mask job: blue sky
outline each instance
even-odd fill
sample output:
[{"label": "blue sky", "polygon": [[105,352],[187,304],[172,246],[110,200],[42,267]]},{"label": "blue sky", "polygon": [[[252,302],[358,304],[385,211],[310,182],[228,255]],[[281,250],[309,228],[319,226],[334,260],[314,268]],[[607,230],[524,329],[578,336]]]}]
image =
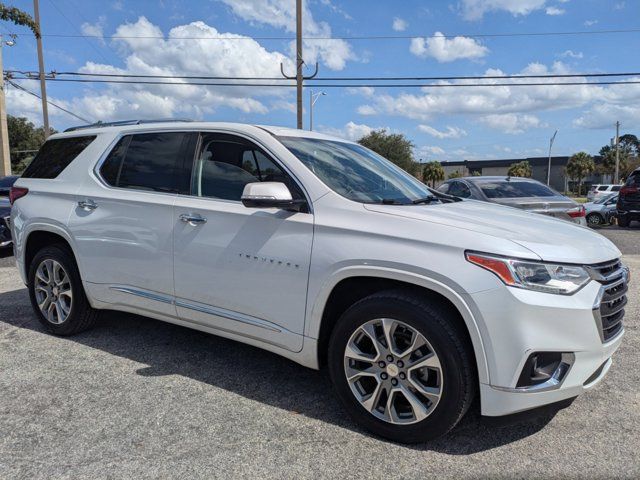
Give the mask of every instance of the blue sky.
[{"label": "blue sky", "polygon": [[[591,35],[496,37],[473,37],[489,34],[640,29],[640,0],[442,0],[426,1],[354,0],[306,0],[304,13],[305,35],[324,38],[305,44],[305,62],[320,62],[320,76],[430,76],[508,74],[626,72],[639,71],[640,32]],[[315,129],[354,139],[376,127],[404,133],[416,144],[416,158],[444,160],[546,156],[549,136],[559,129],[553,154],[570,154],[583,149],[594,154],[613,136],[615,120],[622,122],[622,132],[640,134],[640,85],[604,86],[546,86],[535,87],[449,88],[330,88],[314,107]],[[291,37],[294,33],[294,0],[135,0],[41,0],[46,70],[124,74],[278,76],[280,61],[292,73],[292,41],[262,37]],[[90,120],[162,117],[179,117],[295,126],[295,89],[181,86],[117,85],[48,82],[49,99]],[[3,49],[5,69],[36,70],[37,64],[35,42],[25,30],[3,22],[1,33],[20,33],[15,46]],[[11,87],[7,93],[7,112],[42,123],[37,100]],[[58,130],[80,122],[50,106],[51,123]],[[402,36],[406,39],[334,39],[357,36]],[[32,0],[8,2],[31,13]],[[37,92],[38,82],[22,81],[23,86]],[[89,38],[72,38],[47,35],[93,35]]]}]

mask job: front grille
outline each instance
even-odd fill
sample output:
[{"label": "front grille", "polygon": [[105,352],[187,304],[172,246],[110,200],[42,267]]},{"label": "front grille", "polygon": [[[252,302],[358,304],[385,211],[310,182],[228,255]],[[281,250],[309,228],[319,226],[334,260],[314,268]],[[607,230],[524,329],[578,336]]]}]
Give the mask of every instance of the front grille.
[{"label": "front grille", "polygon": [[599,296],[599,301],[594,308],[594,316],[599,329],[602,342],[606,342],[617,336],[623,329],[623,319],[627,302],[626,294],[628,290],[627,282],[628,278],[628,273],[626,269],[619,260],[612,261],[590,266],[587,268],[592,278],[602,284],[602,286]]}]

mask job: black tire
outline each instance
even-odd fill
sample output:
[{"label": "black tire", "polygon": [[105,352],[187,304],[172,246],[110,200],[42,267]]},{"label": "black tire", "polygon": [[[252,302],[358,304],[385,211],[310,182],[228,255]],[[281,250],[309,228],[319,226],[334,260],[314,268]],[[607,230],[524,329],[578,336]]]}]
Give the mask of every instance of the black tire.
[{"label": "black tire", "polygon": [[598,213],[592,213],[588,215],[587,214],[586,220],[588,225],[591,226],[602,226],[606,223],[604,218]]},{"label": "black tire", "polygon": [[[428,441],[446,434],[458,423],[468,410],[475,396],[477,388],[477,377],[471,350],[452,318],[456,313],[440,303],[430,301],[414,293],[401,290],[390,290],[374,294],[363,299],[352,306],[342,315],[332,333],[328,353],[328,364],[332,381],[338,396],[355,421],[371,432],[387,439],[403,443],[415,443]],[[344,354],[346,345],[354,331],[366,322],[379,318],[392,318],[408,324],[426,338],[438,356],[442,367],[443,386],[440,401],[430,415],[416,423],[403,425],[393,424],[378,418],[365,409],[355,397],[347,381],[344,366]]]},{"label": "black tire", "polygon": [[[97,319],[99,312],[91,307],[86,297],[75,259],[67,247],[63,245],[52,245],[43,248],[36,254],[28,268],[28,287],[31,303],[39,321],[48,331],[56,335],[67,336],[76,334],[92,327]],[[53,260],[59,263],[68,275],[72,291],[71,305],[68,316],[62,323],[52,323],[41,312],[36,299],[35,286],[35,279],[37,267],[45,260]]]},{"label": "black tire", "polygon": [[625,228],[629,226],[629,219],[625,216],[618,216],[617,219],[618,226]]}]

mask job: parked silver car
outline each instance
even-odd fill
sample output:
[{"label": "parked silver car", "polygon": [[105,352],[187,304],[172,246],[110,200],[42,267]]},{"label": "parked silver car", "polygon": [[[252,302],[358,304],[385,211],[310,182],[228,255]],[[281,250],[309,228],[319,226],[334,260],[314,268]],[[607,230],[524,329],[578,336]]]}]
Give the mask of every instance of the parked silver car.
[{"label": "parked silver car", "polygon": [[566,220],[586,226],[585,213],[585,208],[581,205],[538,181],[528,178],[496,176],[478,176],[457,178],[448,180],[438,187],[439,191],[458,197],[496,203],[550,216]]},{"label": "parked silver car", "polygon": [[598,226],[611,224],[615,216],[618,197],[618,193],[610,193],[610,194],[600,198],[592,202],[585,203],[584,205],[586,212],[586,220],[588,225],[593,226]]}]

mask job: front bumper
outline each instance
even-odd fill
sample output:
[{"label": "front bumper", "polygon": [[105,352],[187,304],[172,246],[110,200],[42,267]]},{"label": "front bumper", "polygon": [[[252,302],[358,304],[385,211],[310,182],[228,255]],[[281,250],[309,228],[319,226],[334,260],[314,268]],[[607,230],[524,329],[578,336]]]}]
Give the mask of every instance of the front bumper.
[{"label": "front bumper", "polygon": [[[575,397],[599,383],[611,366],[611,358],[621,343],[624,330],[620,330],[614,337],[603,343],[600,330],[594,310],[602,285],[596,281],[592,281],[572,296],[555,295],[508,287],[502,287],[473,294],[468,296],[473,307],[482,318],[481,328],[489,372],[489,383],[480,385],[482,415],[499,416],[515,413]],[[569,366],[558,381],[535,388],[517,387],[519,378],[530,355],[535,352],[561,352],[567,354]]]}]

